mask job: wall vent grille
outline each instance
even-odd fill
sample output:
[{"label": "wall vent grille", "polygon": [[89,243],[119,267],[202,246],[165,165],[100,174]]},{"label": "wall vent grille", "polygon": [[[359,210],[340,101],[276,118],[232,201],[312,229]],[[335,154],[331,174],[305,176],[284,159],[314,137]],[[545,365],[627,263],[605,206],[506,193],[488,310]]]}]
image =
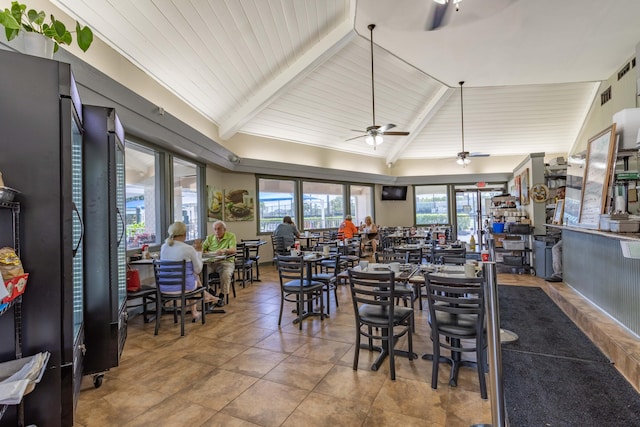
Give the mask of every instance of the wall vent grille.
[{"label": "wall vent grille", "polygon": [[618,79],[619,81],[630,69],[631,68],[630,63],[628,63],[617,73]]},{"label": "wall vent grille", "polygon": [[601,93],[601,105],[603,105],[611,99],[611,86],[609,86],[606,90]]}]

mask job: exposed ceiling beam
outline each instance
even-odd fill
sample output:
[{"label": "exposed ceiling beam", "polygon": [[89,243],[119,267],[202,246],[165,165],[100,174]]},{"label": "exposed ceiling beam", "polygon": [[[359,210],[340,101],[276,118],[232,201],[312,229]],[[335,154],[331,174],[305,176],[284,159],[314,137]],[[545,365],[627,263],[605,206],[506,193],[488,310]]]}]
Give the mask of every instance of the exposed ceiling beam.
[{"label": "exposed ceiling beam", "polygon": [[343,22],[304,54],[284,72],[280,74],[255,93],[248,102],[235,112],[226,120],[219,125],[219,137],[226,141],[235,134],[249,121],[291,87],[304,78],[349,43],[356,34],[353,28],[353,20],[349,18]]},{"label": "exposed ceiling beam", "polygon": [[397,160],[407,147],[411,144],[414,139],[431,120],[434,116],[439,111],[449,98],[455,91],[454,89],[443,85],[425,107],[417,116],[413,123],[409,127],[410,136],[402,138],[389,153],[386,160],[386,164],[392,164]]}]

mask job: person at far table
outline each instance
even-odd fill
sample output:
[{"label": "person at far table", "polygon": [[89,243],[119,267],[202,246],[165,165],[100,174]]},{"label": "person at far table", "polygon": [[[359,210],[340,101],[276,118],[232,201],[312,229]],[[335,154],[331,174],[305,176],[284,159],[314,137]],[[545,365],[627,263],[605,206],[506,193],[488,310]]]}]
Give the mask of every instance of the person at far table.
[{"label": "person at far table", "polygon": [[[203,252],[211,252],[217,255],[234,255],[236,252],[237,242],[235,234],[227,231],[226,224],[222,221],[218,220],[213,225],[214,233],[206,238],[202,245]],[[235,271],[235,258],[232,256],[222,260],[214,262],[211,270],[218,273],[220,277],[221,289],[217,306],[222,307],[224,304],[224,297],[229,294],[231,282]]]},{"label": "person at far table", "polygon": [[[552,247],[552,262],[553,274],[550,276],[545,278],[545,281],[552,282],[563,282],[562,269],[562,238]],[[556,200],[565,200],[566,187],[562,186],[558,187],[556,195]]]},{"label": "person at far table", "polygon": [[[202,259],[194,247],[185,243],[187,227],[183,222],[175,222],[169,226],[168,231],[169,236],[161,247],[160,254],[160,260],[167,261],[187,261],[186,268],[187,268],[186,277],[185,289],[189,291],[202,286],[199,275],[203,267]],[[201,313],[197,311],[197,305],[195,302],[191,307],[192,321],[197,322],[201,317]],[[205,301],[211,303],[217,303],[219,299],[204,291]],[[181,293],[179,289],[175,291],[165,291],[163,288],[163,292],[170,293]]]},{"label": "person at far table", "polygon": [[276,237],[282,237],[285,249],[288,250],[294,245],[295,239],[300,237],[300,234],[290,216],[285,216],[282,223],[278,225],[273,234]]},{"label": "person at far table", "polygon": [[361,251],[364,251],[364,248],[367,243],[371,243],[373,253],[377,252],[378,236],[378,227],[373,221],[371,216],[366,216],[364,222],[360,228],[360,232],[364,233],[361,241]]},{"label": "person at far table", "polygon": [[350,239],[354,237],[358,232],[358,228],[353,224],[351,215],[346,215],[345,219],[340,225],[338,231],[339,238],[344,239]]}]

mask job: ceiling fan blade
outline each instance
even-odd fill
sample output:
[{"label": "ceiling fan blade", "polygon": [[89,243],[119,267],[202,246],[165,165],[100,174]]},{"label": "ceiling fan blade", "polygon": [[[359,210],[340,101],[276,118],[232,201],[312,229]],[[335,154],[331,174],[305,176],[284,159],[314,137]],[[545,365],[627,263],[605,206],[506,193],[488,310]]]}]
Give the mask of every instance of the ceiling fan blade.
[{"label": "ceiling fan blade", "polygon": [[489,157],[490,155],[491,154],[483,153],[473,152],[468,154],[468,157]]},{"label": "ceiling fan blade", "polygon": [[406,131],[393,131],[391,132],[384,132],[383,135],[398,136],[408,136],[410,133]]},{"label": "ceiling fan blade", "polygon": [[360,138],[367,136],[367,134],[362,134],[364,135],[361,135],[347,139],[346,138],[345,142],[348,141]]},{"label": "ceiling fan blade", "polygon": [[378,127],[377,131],[380,133],[384,133],[389,129],[396,127],[396,125],[391,123],[383,125],[379,127]]},{"label": "ceiling fan blade", "polygon": [[453,0],[449,0],[444,4],[434,4],[431,19],[427,23],[425,30],[430,31],[436,30],[443,25],[445,16],[448,9],[452,6]]}]

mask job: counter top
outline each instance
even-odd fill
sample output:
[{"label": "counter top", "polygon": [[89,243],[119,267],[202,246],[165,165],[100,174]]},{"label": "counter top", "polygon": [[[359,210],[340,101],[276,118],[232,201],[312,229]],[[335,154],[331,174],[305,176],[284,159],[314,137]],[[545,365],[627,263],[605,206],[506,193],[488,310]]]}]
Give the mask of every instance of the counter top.
[{"label": "counter top", "polygon": [[640,241],[640,233],[618,233],[607,231],[603,231],[581,227],[575,226],[562,225],[552,224],[544,224],[548,227],[563,230],[567,230],[602,236],[618,240]]}]

